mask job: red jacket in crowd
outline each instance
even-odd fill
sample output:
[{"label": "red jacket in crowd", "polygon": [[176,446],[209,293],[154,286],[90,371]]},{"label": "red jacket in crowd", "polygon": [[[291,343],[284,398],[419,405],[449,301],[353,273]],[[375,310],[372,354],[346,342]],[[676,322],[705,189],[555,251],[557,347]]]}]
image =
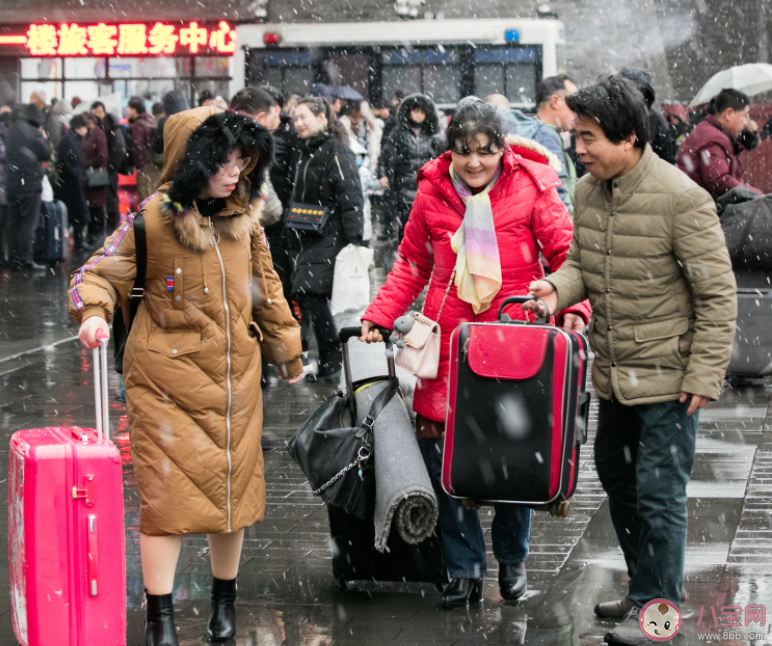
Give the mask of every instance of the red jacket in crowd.
[{"label": "red jacket in crowd", "polygon": [[[451,153],[446,153],[425,165],[418,173],[419,187],[399,250],[397,260],[385,283],[361,319],[392,329],[395,319],[405,314],[425,286],[429,284],[424,311],[426,316],[438,322],[441,328],[440,367],[435,380],[419,380],[414,400],[414,410],[423,417],[435,421],[445,421],[449,356],[449,342],[452,331],[463,321],[496,321],[499,307],[506,297],[529,294],[529,283],[545,276],[540,257],[541,251],[553,272],[563,264],[572,239],[572,221],[556,190],[560,180],[546,162],[534,161],[535,153],[518,148],[506,150],[502,158],[503,168],[500,178],[489,193],[499,249],[503,284],[489,309],[475,316],[472,306],[457,297],[455,285],[451,287],[439,320],[437,316],[456,261],[450,240],[462,223],[465,209],[450,180]],[[588,322],[590,315],[589,305],[585,302],[567,310],[579,314]],[[512,318],[525,319],[525,314],[516,304],[506,310]]]},{"label": "red jacket in crowd", "polygon": [[677,166],[695,182],[706,190],[716,199],[737,186],[742,185],[743,166],[739,156],[744,149],[724,128],[714,116],[708,115],[683,141],[677,159]]}]

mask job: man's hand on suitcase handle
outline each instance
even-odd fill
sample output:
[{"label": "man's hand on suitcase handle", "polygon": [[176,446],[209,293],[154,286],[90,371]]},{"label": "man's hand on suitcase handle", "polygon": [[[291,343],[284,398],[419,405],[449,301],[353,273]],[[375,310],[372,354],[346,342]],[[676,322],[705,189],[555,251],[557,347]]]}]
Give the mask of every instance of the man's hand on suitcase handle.
[{"label": "man's hand on suitcase handle", "polygon": [[79,340],[87,349],[94,349],[98,347],[102,341],[110,339],[110,331],[107,323],[101,316],[91,316],[82,322],[79,332]]},{"label": "man's hand on suitcase handle", "polygon": [[[544,301],[552,313],[556,312],[558,297],[553,285],[547,281],[541,280],[532,282],[529,286],[529,296],[533,296]],[[545,312],[541,304],[536,300],[526,302],[522,306],[522,310],[529,310],[541,317],[547,316],[550,312]]]},{"label": "man's hand on suitcase handle", "polygon": [[684,392],[682,391],[679,399],[680,403],[685,403],[691,396],[691,401],[686,414],[690,416],[698,409],[704,409],[711,400],[709,398]]}]

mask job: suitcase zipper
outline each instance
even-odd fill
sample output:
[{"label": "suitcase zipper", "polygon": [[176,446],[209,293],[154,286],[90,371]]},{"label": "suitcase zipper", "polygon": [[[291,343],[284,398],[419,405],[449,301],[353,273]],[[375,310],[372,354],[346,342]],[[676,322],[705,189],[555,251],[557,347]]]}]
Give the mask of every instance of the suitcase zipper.
[{"label": "suitcase zipper", "polygon": [[466,338],[462,347],[463,361],[465,363],[467,363],[468,348],[470,340],[469,338]]},{"label": "suitcase zipper", "polygon": [[209,222],[211,232],[211,239],[217,254],[221,270],[222,276],[223,301],[224,305],[226,322],[226,338],[227,342],[226,353],[226,375],[227,395],[226,418],[226,452],[228,463],[227,486],[227,532],[231,532],[231,486],[232,460],[230,451],[231,431],[231,422],[230,418],[231,412],[232,395],[231,384],[231,345],[229,305],[227,301],[226,284],[226,277],[224,265],[219,247],[219,236],[217,232],[213,230],[213,226],[211,216]]}]

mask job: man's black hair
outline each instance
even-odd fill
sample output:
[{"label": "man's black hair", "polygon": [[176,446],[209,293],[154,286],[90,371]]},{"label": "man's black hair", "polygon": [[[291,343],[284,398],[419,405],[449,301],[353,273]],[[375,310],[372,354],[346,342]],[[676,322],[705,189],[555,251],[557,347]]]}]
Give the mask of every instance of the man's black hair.
[{"label": "man's black hair", "polygon": [[728,109],[732,109],[735,111],[742,111],[750,104],[750,100],[748,96],[742,92],[731,88],[723,88],[720,93],[711,99],[708,109],[708,113],[714,116],[718,116]]},{"label": "man's black hair", "polygon": [[106,111],[105,105],[100,101],[94,101],[91,105],[91,110],[94,110],[99,107]]},{"label": "man's black hair", "polygon": [[287,103],[287,99],[286,94],[279,89],[267,83],[263,83],[258,86],[258,88],[272,96],[274,101],[277,106],[283,107]]},{"label": "man's black hair", "polygon": [[144,100],[138,96],[132,96],[128,103],[128,107],[132,108],[139,114],[144,114],[146,111]]},{"label": "man's black hair", "polygon": [[200,92],[198,96],[198,105],[201,106],[206,101],[215,99],[215,95],[210,91],[205,89]]},{"label": "man's black hair", "polygon": [[479,133],[488,137],[488,149],[503,149],[506,145],[502,122],[496,107],[491,104],[487,104],[479,100],[470,100],[462,104],[452,115],[447,131],[447,140],[448,148],[454,152],[463,154],[469,152],[469,144]]},{"label": "man's black hair", "polygon": [[263,89],[254,87],[246,87],[235,94],[230,103],[230,108],[235,111],[245,113],[252,116],[262,112],[265,113],[269,112],[271,108],[277,105],[274,97]]},{"label": "man's black hair", "polygon": [[551,96],[559,92],[566,90],[566,82],[575,83],[566,73],[542,79],[537,85],[536,90],[536,97],[535,99],[537,108],[547,102]]},{"label": "man's black hair", "polygon": [[401,102],[408,94],[406,91],[398,89],[394,91],[393,97],[397,99],[397,100]]},{"label": "man's black hair", "polygon": [[76,130],[88,126],[88,121],[87,117],[83,114],[77,114],[71,118],[69,124],[71,130]]},{"label": "man's black hair", "polygon": [[568,107],[577,115],[593,119],[598,123],[605,135],[612,143],[617,144],[635,134],[635,147],[643,149],[649,140],[649,114],[643,97],[635,84],[619,75],[601,75],[595,84],[583,88],[566,99]]}]

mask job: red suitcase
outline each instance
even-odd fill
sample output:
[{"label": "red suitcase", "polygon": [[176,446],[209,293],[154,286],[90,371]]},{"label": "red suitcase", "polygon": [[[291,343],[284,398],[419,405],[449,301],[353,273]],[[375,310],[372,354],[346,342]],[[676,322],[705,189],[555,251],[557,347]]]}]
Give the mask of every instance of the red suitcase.
[{"label": "red suitcase", "polygon": [[11,438],[9,474],[9,538],[10,576],[13,630],[22,646],[124,646],[126,642],[126,596],[122,475],[119,451],[109,439],[107,407],[107,350],[103,344],[94,354],[97,430],[76,428],[46,428],[17,431]]},{"label": "red suitcase", "polygon": [[527,324],[523,321],[511,321],[503,312],[505,306],[530,300],[524,296],[507,298],[499,311],[499,323],[462,323],[451,335],[447,420],[444,446],[442,484],[446,492],[455,497],[491,502],[503,502],[543,508],[565,500],[572,495],[576,486],[580,445],[585,442],[590,398],[585,389],[588,344],[583,335],[546,324]]}]

